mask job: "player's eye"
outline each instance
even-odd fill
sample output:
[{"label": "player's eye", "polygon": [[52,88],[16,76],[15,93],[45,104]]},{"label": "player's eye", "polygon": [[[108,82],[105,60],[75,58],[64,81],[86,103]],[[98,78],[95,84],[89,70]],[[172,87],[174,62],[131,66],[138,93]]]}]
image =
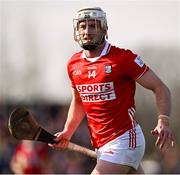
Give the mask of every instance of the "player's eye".
[{"label": "player's eye", "polygon": [[85,29],[86,27],[86,25],[84,24],[80,24],[79,27],[79,29]]}]

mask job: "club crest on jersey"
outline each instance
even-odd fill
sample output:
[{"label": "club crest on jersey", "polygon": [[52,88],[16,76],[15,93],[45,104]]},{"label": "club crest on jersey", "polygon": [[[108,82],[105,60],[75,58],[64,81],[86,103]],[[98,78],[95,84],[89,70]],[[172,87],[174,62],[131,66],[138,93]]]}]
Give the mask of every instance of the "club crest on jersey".
[{"label": "club crest on jersey", "polygon": [[141,67],[143,67],[144,63],[141,58],[140,56],[137,56],[134,61],[135,61],[135,63]]},{"label": "club crest on jersey", "polygon": [[106,65],[105,68],[105,72],[109,74],[110,73],[112,72],[112,66],[110,65]]}]

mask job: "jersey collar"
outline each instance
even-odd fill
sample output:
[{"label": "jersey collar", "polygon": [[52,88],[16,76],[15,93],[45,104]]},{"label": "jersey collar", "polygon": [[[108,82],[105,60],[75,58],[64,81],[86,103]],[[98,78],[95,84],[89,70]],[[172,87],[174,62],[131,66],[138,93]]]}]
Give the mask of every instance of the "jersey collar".
[{"label": "jersey collar", "polygon": [[83,53],[82,51],[81,57],[91,62],[95,62],[96,61],[100,58],[108,54],[110,50],[111,46],[106,40],[106,43],[103,50],[102,51],[100,55],[101,56],[91,58],[87,58],[84,51]]}]

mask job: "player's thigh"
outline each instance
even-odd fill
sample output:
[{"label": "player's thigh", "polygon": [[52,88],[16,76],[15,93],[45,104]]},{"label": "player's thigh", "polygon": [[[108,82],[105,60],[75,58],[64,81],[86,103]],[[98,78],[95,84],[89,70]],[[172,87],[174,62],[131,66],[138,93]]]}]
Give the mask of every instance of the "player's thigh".
[{"label": "player's thigh", "polygon": [[134,168],[132,168],[130,167],[125,165],[117,164],[109,162],[102,160],[98,160],[98,161],[94,169],[91,174],[126,174]]},{"label": "player's thigh", "polygon": [[133,169],[132,169],[127,173],[130,174],[144,174],[144,171],[141,165],[140,164],[137,170]]}]

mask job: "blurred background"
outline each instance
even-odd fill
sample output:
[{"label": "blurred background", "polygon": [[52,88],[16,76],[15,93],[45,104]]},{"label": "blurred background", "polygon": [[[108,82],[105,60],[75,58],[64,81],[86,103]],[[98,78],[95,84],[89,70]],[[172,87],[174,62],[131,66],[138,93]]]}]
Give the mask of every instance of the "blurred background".
[{"label": "blurred background", "polygon": [[[180,78],[180,66],[179,62],[180,56],[180,1],[176,0],[133,0],[129,1],[117,0],[102,0],[90,1],[82,0],[78,1],[62,0],[25,0],[1,0],[0,3],[0,115],[0,173],[27,173],[31,174],[36,173],[71,173],[76,174],[85,173],[89,174],[96,163],[96,161],[88,157],[75,152],[51,150],[47,145],[40,143],[34,143],[26,141],[22,142],[15,140],[9,133],[7,127],[9,114],[17,106],[24,105],[28,107],[42,126],[52,133],[62,130],[66,117],[71,97],[71,88],[66,69],[66,65],[69,58],[75,52],[80,50],[79,45],[73,41],[73,28],[72,21],[78,9],[85,6],[99,6],[107,13],[109,42],[113,45],[130,49],[141,56],[147,65],[149,65],[168,86],[172,94],[172,110],[170,123],[176,138],[176,144],[175,148],[167,152],[160,152],[154,147],[155,139],[149,132],[155,127],[157,119],[155,100],[152,92],[148,91],[137,85],[136,101],[137,111],[137,120],[141,125],[146,138],[146,151],[142,164],[146,173],[180,173]],[[72,141],[86,147],[92,149],[89,139],[89,134],[85,119],[73,137]]]}]

